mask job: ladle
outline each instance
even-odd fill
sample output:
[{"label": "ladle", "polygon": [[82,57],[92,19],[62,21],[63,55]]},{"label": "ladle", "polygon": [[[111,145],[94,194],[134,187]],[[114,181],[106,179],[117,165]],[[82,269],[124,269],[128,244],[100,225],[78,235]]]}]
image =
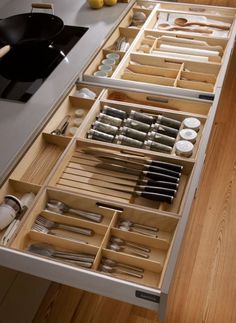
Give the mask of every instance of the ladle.
[{"label": "ladle", "polygon": [[192,32],[203,33],[211,34],[212,32],[212,30],[200,28],[189,28],[177,26],[170,25],[169,23],[163,23],[161,24],[160,24],[156,27],[159,29],[170,31],[179,30],[185,31],[189,32],[188,31]]},{"label": "ladle", "polygon": [[229,26],[215,23],[210,23],[194,21],[189,21],[188,19],[184,18],[176,18],[174,22],[177,26],[181,26],[182,27],[195,25],[216,28],[224,30],[228,30],[230,28]]}]

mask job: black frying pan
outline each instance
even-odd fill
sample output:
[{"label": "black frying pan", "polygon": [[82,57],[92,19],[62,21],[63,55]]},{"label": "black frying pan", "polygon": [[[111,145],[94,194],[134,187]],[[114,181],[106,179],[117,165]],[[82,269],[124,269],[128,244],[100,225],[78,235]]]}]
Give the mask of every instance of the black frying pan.
[{"label": "black frying pan", "polygon": [[[34,13],[32,12],[28,13],[11,16],[0,21],[0,42],[4,45],[8,45],[12,46],[23,45],[26,43],[38,43],[49,42],[63,30],[64,26],[62,19],[58,17],[53,14],[43,13]],[[32,10],[34,8],[53,9],[52,4],[32,4]]]}]

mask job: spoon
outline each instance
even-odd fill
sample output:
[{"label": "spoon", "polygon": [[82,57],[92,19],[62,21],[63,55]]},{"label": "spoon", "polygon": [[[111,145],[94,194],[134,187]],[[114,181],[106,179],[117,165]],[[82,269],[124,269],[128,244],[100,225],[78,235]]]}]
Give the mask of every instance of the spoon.
[{"label": "spoon", "polygon": [[227,30],[231,27],[230,26],[214,23],[209,23],[193,21],[194,22],[189,21],[185,18],[176,18],[174,22],[177,26],[182,26],[182,27],[195,25],[202,26],[210,27],[215,28],[226,30]]},{"label": "spoon", "polygon": [[119,245],[115,243],[110,243],[108,247],[112,250],[117,252],[122,251],[120,252],[124,251],[122,252],[129,254],[133,255],[131,254],[144,258],[149,258],[149,255],[144,252],[138,251],[137,249],[133,247],[134,248]]},{"label": "spoon", "polygon": [[211,34],[212,32],[212,30],[200,28],[189,28],[177,26],[173,26],[167,23],[164,23],[160,24],[156,27],[159,29],[170,31],[179,30],[185,31],[189,31],[199,33],[204,33]]},{"label": "spoon", "polygon": [[102,220],[103,216],[99,214],[95,213],[92,213],[84,211],[78,209],[74,209],[70,207],[66,204],[60,201],[56,200],[49,200],[47,204],[46,205],[46,209],[47,209],[53,212],[63,214],[68,212],[69,213],[74,214],[91,221],[100,223]]},{"label": "spoon", "polygon": [[117,237],[111,237],[111,242],[121,246],[124,245],[122,246],[134,247],[136,249],[138,249],[145,252],[149,253],[151,251],[148,247],[147,249],[146,247],[135,243],[129,242]]}]

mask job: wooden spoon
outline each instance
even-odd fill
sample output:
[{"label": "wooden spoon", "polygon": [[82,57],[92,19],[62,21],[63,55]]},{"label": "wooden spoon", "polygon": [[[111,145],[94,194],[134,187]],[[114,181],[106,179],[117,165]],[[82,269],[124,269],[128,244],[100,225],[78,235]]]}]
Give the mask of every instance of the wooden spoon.
[{"label": "wooden spoon", "polygon": [[10,51],[10,47],[11,46],[7,45],[1,48],[0,49],[0,58],[1,58],[5,55]]},{"label": "wooden spoon", "polygon": [[215,28],[226,30],[227,30],[231,27],[230,26],[214,23],[209,23],[193,21],[193,22],[188,21],[186,18],[176,18],[174,22],[177,26],[181,26],[182,27],[195,25],[202,26],[210,27]]},{"label": "wooden spoon", "polygon": [[185,31],[189,32],[188,31],[192,32],[203,33],[211,34],[212,32],[212,30],[200,28],[190,28],[175,26],[173,26],[167,23],[161,23],[163,24],[159,24],[158,27],[160,29],[169,31],[180,30]]}]

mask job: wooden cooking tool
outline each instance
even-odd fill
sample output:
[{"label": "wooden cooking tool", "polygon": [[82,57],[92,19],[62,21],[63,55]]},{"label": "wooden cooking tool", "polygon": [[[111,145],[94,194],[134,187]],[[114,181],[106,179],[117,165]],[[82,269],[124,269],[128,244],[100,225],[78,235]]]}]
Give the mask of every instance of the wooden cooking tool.
[{"label": "wooden cooking tool", "polygon": [[229,30],[230,26],[229,25],[225,25],[214,23],[209,23],[194,21],[189,21],[185,18],[176,18],[174,22],[177,26],[181,26],[182,27],[195,25],[216,28],[224,30]]},{"label": "wooden cooking tool", "polygon": [[212,32],[212,30],[200,28],[189,28],[177,26],[174,26],[167,23],[162,23],[157,26],[158,29],[169,31],[180,30],[189,32],[204,33],[211,34]]},{"label": "wooden cooking tool", "polygon": [[9,52],[11,47],[8,45],[3,46],[5,47],[0,48],[0,58],[1,58]]}]

